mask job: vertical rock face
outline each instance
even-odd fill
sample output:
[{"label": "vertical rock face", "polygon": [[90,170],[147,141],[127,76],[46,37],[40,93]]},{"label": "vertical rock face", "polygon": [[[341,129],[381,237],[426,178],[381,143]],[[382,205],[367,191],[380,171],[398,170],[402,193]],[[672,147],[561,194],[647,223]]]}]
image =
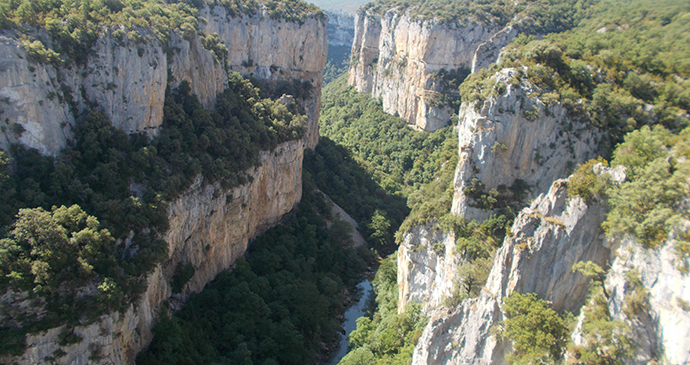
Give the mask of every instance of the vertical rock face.
[{"label": "vertical rock face", "polygon": [[[100,108],[108,115],[114,126],[124,129],[127,133],[142,132],[154,135],[162,121],[166,86],[176,87],[182,81],[188,81],[193,91],[205,107],[213,107],[217,93],[223,90],[227,83],[227,74],[222,60],[214,60],[212,53],[203,48],[200,38],[196,35],[187,40],[173,32],[166,46],[155,40],[143,45],[117,39],[110,34],[118,28],[104,29],[104,34],[97,40],[84,66],[75,66],[57,69],[51,65],[38,63],[30,60],[17,38],[10,32],[0,33],[0,101],[4,115],[0,135],[0,148],[7,150],[10,144],[18,142],[39,150],[44,154],[56,155],[65,144],[70,135],[70,126],[75,123],[75,117],[88,108]],[[325,19],[317,16],[309,16],[301,22],[287,22],[283,19],[271,19],[268,13],[251,16],[232,17],[228,15],[224,7],[217,6],[212,9],[206,7],[200,13],[207,21],[201,26],[206,34],[218,33],[220,40],[228,49],[228,70],[277,83],[297,79],[313,85],[303,105],[308,118],[306,145],[312,149],[318,142],[318,121],[322,75],[327,53],[327,32]]]},{"label": "vertical rock face", "polygon": [[333,12],[329,11],[327,14],[329,19],[328,30],[329,46],[335,46],[352,47],[354,36],[354,16],[349,13],[343,12]]},{"label": "vertical rock face", "polygon": [[509,81],[516,73],[516,69],[505,69],[495,74],[497,89],[505,89],[504,94],[492,96],[483,102],[463,103],[460,109],[459,136],[459,163],[456,172],[452,212],[469,220],[473,219],[482,220],[488,217],[492,211],[482,211],[464,192],[475,177],[489,190],[503,185],[510,187],[519,179],[527,183],[531,188],[528,199],[547,191],[554,180],[568,176],[578,163],[597,157],[598,147],[604,134],[589,124],[578,122],[568,115],[567,110],[558,104],[546,105],[538,98],[527,96],[532,91],[526,85],[514,86]]},{"label": "vertical rock face", "polygon": [[[605,281],[605,287],[609,293],[608,304],[609,312],[613,318],[624,321],[630,326],[635,349],[634,356],[625,362],[629,364],[647,363],[652,360],[662,360],[669,364],[687,364],[690,359],[690,277],[679,270],[677,265],[681,264],[674,250],[676,237],[672,234],[666,242],[657,249],[646,249],[637,244],[630,238],[621,239],[612,259],[612,264]],[[648,308],[631,319],[625,313],[625,297],[631,293],[631,285],[626,278],[626,274],[635,271],[648,295]],[[581,314],[579,323],[572,337],[575,344],[579,345],[583,342],[581,330],[583,315]]]},{"label": "vertical rock face", "polygon": [[371,93],[373,97],[382,97],[384,112],[399,116],[420,129],[432,131],[447,125],[450,117],[455,111],[443,103],[441,93],[450,94],[457,93],[457,90],[443,90],[434,73],[443,69],[447,71],[458,69],[464,70],[477,69],[496,61],[499,51],[518,33],[512,29],[503,31],[501,27],[474,21],[444,23],[437,20],[426,20],[415,18],[396,9],[392,9],[381,15],[369,10],[359,10],[355,18],[355,34],[352,49],[352,59],[349,74],[349,83],[359,91]]},{"label": "vertical rock face", "polygon": [[[170,228],[164,237],[169,247],[169,260],[155,269],[147,278],[147,289],[138,302],[125,311],[102,316],[95,323],[73,328],[84,339],[79,343],[67,346],[57,345],[61,327],[27,337],[27,351],[20,357],[0,359],[0,363],[36,364],[51,360],[59,350],[66,352],[56,361],[71,364],[133,364],[136,354],[150,343],[157,312],[166,303],[176,309],[194,292],[198,292],[221,271],[229,268],[246,250],[249,241],[276,224],[300,202],[302,189],[302,162],[304,148],[314,148],[318,142],[318,120],[323,68],[326,62],[327,42],[326,19],[315,15],[294,23],[271,18],[268,13],[238,17],[229,17],[222,6],[200,11],[206,21],[202,26],[206,34],[216,33],[229,50],[227,67],[203,47],[198,35],[187,39],[173,32],[166,47],[155,42],[143,45],[132,44],[109,35],[114,29],[106,30],[96,43],[85,65],[57,69],[51,65],[32,62],[12,33],[0,33],[0,102],[5,121],[0,136],[0,148],[6,149],[10,144],[18,142],[55,156],[66,143],[76,116],[88,109],[100,108],[110,117],[113,124],[129,133],[140,132],[155,134],[162,121],[165,89],[186,81],[205,107],[212,107],[219,92],[223,91],[227,83],[227,70],[266,80],[276,86],[296,80],[310,85],[300,100],[308,118],[304,139],[283,143],[271,151],[260,151],[260,165],[247,172],[251,182],[227,191],[216,185],[207,185],[199,178],[188,191],[170,204],[168,213]],[[194,265],[195,273],[179,294],[172,294],[171,281],[178,264]]]},{"label": "vertical rock face", "polygon": [[536,198],[529,208],[525,208],[516,219],[511,231],[512,235],[507,237],[497,253],[487,282],[479,297],[466,300],[454,308],[439,308],[430,314],[430,319],[414,351],[413,364],[505,364],[504,356],[511,350],[511,345],[491,334],[490,329],[504,318],[501,309],[503,298],[516,291],[521,293],[534,292],[540,297],[552,302],[555,309],[577,311],[584,302],[587,294],[587,279],[578,273],[571,272],[572,265],[583,260],[605,265],[609,252],[599,226],[605,216],[605,208],[600,205],[589,206],[579,198],[567,199],[567,180],[557,180],[547,193]]},{"label": "vertical rock face", "polygon": [[446,233],[431,224],[424,226],[416,226],[409,232],[405,234],[403,241],[398,250],[398,311],[402,312],[409,301],[414,301],[422,304],[425,313],[441,305],[444,298],[452,296],[459,283],[456,275],[460,258],[454,253],[455,243],[455,236],[451,233]]}]

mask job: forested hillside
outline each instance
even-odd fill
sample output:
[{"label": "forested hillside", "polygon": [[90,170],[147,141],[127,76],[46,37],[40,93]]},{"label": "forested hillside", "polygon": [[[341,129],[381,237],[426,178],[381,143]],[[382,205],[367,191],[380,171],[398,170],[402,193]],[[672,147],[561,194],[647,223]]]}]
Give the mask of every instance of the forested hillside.
[{"label": "forested hillside", "polygon": [[[356,284],[372,268],[375,298],[349,338],[350,350],[340,365],[418,365],[480,362],[518,364],[549,363],[594,364],[683,363],[690,352],[690,284],[687,280],[690,267],[690,2],[673,0],[377,0],[365,5],[361,13],[370,35],[404,25],[416,30],[486,28],[478,49],[511,32],[497,62],[479,70],[435,68],[416,90],[431,102],[453,110],[432,133],[412,128],[403,118],[385,113],[388,93],[376,98],[349,85],[347,72],[356,73],[361,62],[386,83],[411,76],[382,71],[384,60],[375,57],[366,62],[343,47],[332,48],[325,71],[304,71],[293,53],[294,71],[240,56],[245,77],[231,71],[228,60],[233,51],[217,34],[201,31],[213,11],[257,25],[269,18],[277,21],[274,30],[315,19],[325,27],[325,14],[315,6],[301,1],[64,1],[0,1],[2,36],[16,41],[32,73],[49,75],[62,89],[44,100],[69,105],[68,142],[55,156],[27,146],[28,132],[13,114],[0,128],[11,147],[0,155],[0,363],[55,363],[75,361],[151,364],[323,364],[340,331],[340,321]],[[182,58],[180,48],[168,48],[171,38],[190,50],[197,44],[211,55],[209,74],[221,72],[223,89],[206,108],[193,81],[164,79],[162,124],[153,132],[128,133],[114,126],[105,108],[63,82],[68,72],[88,73],[97,40],[112,36],[112,48],[131,47],[141,60],[149,44],[164,44],[163,59]],[[333,215],[331,200],[354,218],[367,245],[353,248],[352,227]],[[317,146],[304,143],[319,107],[314,98],[323,80]],[[424,62],[394,48],[386,67],[405,67]],[[137,307],[150,309],[146,332],[132,317]],[[288,203],[264,220],[255,211],[279,201]],[[390,34],[379,34],[382,49],[402,40]],[[9,107],[16,101],[0,86],[0,105]],[[308,38],[325,30],[302,29]],[[311,37],[297,51],[310,51]],[[49,349],[36,359],[37,348]]]},{"label": "forested hillside", "polygon": [[[524,90],[534,105],[517,111],[500,109],[498,113],[519,113],[527,124],[548,116],[558,106],[566,109],[566,123],[585,123],[606,137],[593,147],[601,157],[597,160],[569,162],[572,175],[568,188],[570,199],[581,197],[590,205],[603,204],[608,212],[601,226],[614,248],[622,240],[631,239],[644,249],[661,250],[669,241],[675,256],[669,265],[684,273],[688,268],[687,211],[682,203],[690,193],[687,164],[688,103],[688,39],[690,2],[615,1],[611,0],[572,4],[536,2],[515,4],[504,2],[415,2],[375,1],[366,7],[380,14],[397,7],[417,18],[439,19],[443,22],[466,21],[471,16],[507,23],[517,6],[539,20],[521,25],[524,33],[513,40],[498,63],[472,74],[458,87],[463,105],[474,109],[479,116],[513,90]],[[362,138],[353,134],[342,121],[333,123],[326,106],[323,130],[346,144],[355,155],[384,164],[373,168],[376,174],[407,197],[411,212],[397,233],[399,244],[416,225],[430,223],[453,235],[458,263],[456,275],[458,288],[444,303],[449,313],[457,309],[464,318],[462,301],[481,295],[497,251],[511,235],[511,225],[521,209],[529,204],[525,198],[543,193],[518,178],[511,186],[488,187],[476,178],[460,192],[473,208],[490,214],[488,219],[469,221],[450,212],[450,205],[459,183],[450,175],[405,190],[404,185],[393,185],[394,177],[384,174],[385,164],[398,156],[387,148],[377,156],[368,144],[375,132],[361,126]],[[641,319],[656,309],[635,268],[625,278],[625,315],[617,314],[603,284],[608,268],[588,263],[572,269],[593,278],[591,302],[584,310],[577,344],[570,338],[576,322],[567,312],[556,312],[534,295],[518,295],[505,299],[504,320],[486,336],[513,341],[514,354],[506,358],[507,363],[530,363],[534,361],[564,361],[566,349],[577,363],[633,363],[649,351],[637,332]],[[362,321],[354,338],[357,350],[343,360],[343,364],[389,363],[390,359],[380,354],[379,336],[369,321]],[[627,181],[616,184],[595,169],[596,164],[625,167]],[[510,150],[499,140],[485,153],[497,160],[533,151]],[[452,361],[444,353],[472,352],[449,342],[435,362]],[[443,251],[428,252],[415,259],[428,260],[443,256]],[[336,107],[359,96],[345,92],[345,99],[334,98]],[[439,326],[443,326],[443,306],[436,313]],[[415,358],[414,364],[436,363],[427,358]],[[546,217],[547,222],[563,226],[556,218]],[[426,249],[416,243],[409,250]],[[387,311],[383,308],[373,317],[381,316]],[[525,104],[522,96],[515,108]],[[551,150],[560,148],[552,143]],[[437,345],[424,343],[421,347]]]},{"label": "forested hillside", "polygon": [[[182,302],[245,252],[247,241],[273,225],[294,208],[302,195],[301,163],[309,128],[315,129],[318,104],[311,102],[320,90],[325,52],[294,74],[290,64],[243,59],[240,52],[261,52],[250,40],[233,49],[222,33],[241,26],[294,28],[294,38],[301,38],[300,32],[322,34],[312,39],[311,51],[326,47],[324,12],[302,1],[232,2],[169,2],[151,0],[91,2],[57,1],[9,1],[0,3],[0,23],[4,56],[0,90],[3,100],[0,160],[0,289],[3,295],[0,316],[0,362],[21,363],[58,362],[133,362],[136,353],[148,344],[159,307],[172,295]],[[247,69],[266,68],[278,76],[248,78]],[[200,252],[192,245],[210,230],[215,240],[205,238]],[[260,202],[270,189],[273,199],[280,192],[281,200]],[[274,51],[304,53],[303,49],[276,47]],[[217,33],[205,34],[217,24],[226,26]],[[233,219],[236,225],[227,230],[223,221]],[[322,330],[332,337],[334,328],[327,326]],[[327,321],[333,321],[333,311],[328,311]],[[292,95],[279,103],[281,94]]]}]

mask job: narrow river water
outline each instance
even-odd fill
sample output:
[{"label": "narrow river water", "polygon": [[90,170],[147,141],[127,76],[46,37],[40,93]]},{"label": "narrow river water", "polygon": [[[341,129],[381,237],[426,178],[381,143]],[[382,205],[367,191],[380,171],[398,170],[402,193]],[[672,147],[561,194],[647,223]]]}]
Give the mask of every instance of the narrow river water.
[{"label": "narrow river water", "polygon": [[336,365],[347,353],[349,344],[348,337],[351,332],[356,329],[356,320],[365,315],[366,304],[372,292],[372,285],[369,280],[364,280],[357,285],[358,290],[362,293],[362,295],[358,302],[350,307],[344,314],[344,318],[343,327],[346,333],[342,337],[338,348],[331,359],[327,363],[327,365]]}]

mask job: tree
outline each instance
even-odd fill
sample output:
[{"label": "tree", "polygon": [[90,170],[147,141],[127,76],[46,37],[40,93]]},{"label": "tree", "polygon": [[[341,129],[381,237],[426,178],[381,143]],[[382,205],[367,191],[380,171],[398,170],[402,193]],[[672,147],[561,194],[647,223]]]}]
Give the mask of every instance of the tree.
[{"label": "tree", "polygon": [[506,357],[510,364],[522,364],[557,361],[560,357],[562,349],[567,341],[568,329],[564,319],[555,311],[549,307],[546,301],[539,299],[535,293],[529,293],[523,294],[515,292],[504,299],[503,308],[507,318],[502,322],[505,327],[505,336],[513,341],[514,352]]},{"label": "tree", "polygon": [[21,209],[9,237],[0,241],[0,272],[11,278],[9,284],[22,289],[31,290],[38,294],[49,294],[56,293],[59,286],[66,284],[71,288],[75,288],[100,275],[106,275],[115,267],[114,250],[115,241],[107,230],[101,229],[98,221],[95,217],[87,215],[77,204],[70,207],[61,206],[49,212],[41,208]]}]

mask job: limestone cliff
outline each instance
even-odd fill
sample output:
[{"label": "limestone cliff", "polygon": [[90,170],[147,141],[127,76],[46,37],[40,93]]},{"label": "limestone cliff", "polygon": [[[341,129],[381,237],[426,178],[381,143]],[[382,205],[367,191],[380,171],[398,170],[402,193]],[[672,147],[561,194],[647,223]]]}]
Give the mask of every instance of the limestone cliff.
[{"label": "limestone cliff", "polygon": [[511,350],[510,343],[495,337],[490,330],[504,318],[501,311],[502,299],[515,291],[523,293],[533,292],[551,302],[557,310],[577,310],[584,303],[587,293],[587,278],[571,271],[571,266],[579,261],[593,261],[604,266],[610,250],[606,247],[603,233],[599,231],[599,226],[605,215],[605,208],[599,204],[587,205],[581,198],[567,199],[567,180],[559,180],[554,182],[547,194],[542,194],[518,215],[509,235],[497,253],[487,282],[479,297],[466,300],[456,307],[441,307],[429,314],[430,319],[415,349],[412,364],[505,364],[504,356]]},{"label": "limestone cliff", "polygon": [[[273,19],[266,13],[233,17],[227,14],[224,7],[203,8],[201,28],[207,34],[216,33],[229,50],[226,65],[203,46],[199,36],[185,37],[173,32],[165,45],[152,41],[144,45],[118,39],[112,35],[114,29],[106,29],[96,42],[84,66],[57,67],[31,61],[15,36],[10,31],[0,35],[0,94],[5,123],[0,134],[0,149],[18,142],[47,154],[56,155],[70,136],[70,129],[83,111],[92,108],[104,109],[114,125],[129,133],[140,132],[155,134],[162,121],[165,89],[186,80],[205,107],[213,106],[216,95],[225,88],[230,70],[265,80],[275,85],[295,80],[309,83],[308,93],[299,100],[308,117],[306,134],[303,139],[286,142],[269,151],[260,151],[260,165],[246,172],[250,182],[227,191],[216,185],[205,184],[200,176],[185,194],[169,204],[168,214],[170,228],[163,237],[168,243],[169,259],[147,276],[147,290],[138,301],[122,312],[101,316],[96,322],[75,327],[73,331],[84,339],[75,345],[59,346],[57,339],[62,326],[27,337],[27,349],[21,357],[0,359],[0,363],[35,364],[47,362],[70,364],[104,363],[113,364],[132,364],[137,353],[151,342],[151,331],[161,307],[179,308],[191,293],[199,291],[220,272],[231,267],[244,253],[250,240],[277,223],[300,202],[302,189],[302,162],[304,149],[314,147],[318,142],[318,119],[323,68],[326,61],[327,43],[325,18],[314,15],[297,22]],[[192,263],[196,272],[179,294],[172,294],[171,279],[178,265]],[[3,301],[21,304],[22,296],[9,293]]]},{"label": "limestone cliff", "polygon": [[460,257],[454,252],[455,244],[455,238],[452,232],[447,233],[442,231],[437,225],[430,224],[421,226],[415,226],[411,231],[406,233],[403,240],[398,249],[398,311],[402,312],[407,304],[412,301],[422,303],[422,310],[426,313],[443,304],[443,300],[454,295],[459,284],[457,276],[458,265],[461,261]]},{"label": "limestone cliff", "polygon": [[420,129],[432,131],[447,125],[452,114],[456,112],[445,100],[444,94],[457,97],[457,90],[453,88],[444,89],[440,71],[462,70],[467,71],[478,69],[496,61],[500,51],[518,33],[512,27],[506,28],[494,24],[471,20],[452,22],[444,22],[411,17],[409,13],[394,8],[381,15],[371,10],[359,10],[355,18],[355,31],[349,75],[349,84],[355,86],[358,91],[371,93],[373,97],[382,97],[384,112],[399,116]]},{"label": "limestone cliff", "polygon": [[329,46],[351,47],[354,39],[354,16],[350,13],[344,12],[328,11],[327,14],[329,19],[328,28]]},{"label": "limestone cliff", "polygon": [[[199,35],[186,38],[172,31],[167,45],[154,39],[145,44],[140,44],[113,36],[118,27],[104,30],[91,50],[85,64],[59,68],[30,60],[17,37],[10,30],[0,34],[0,94],[3,118],[0,147],[6,150],[11,143],[20,143],[39,150],[44,154],[56,155],[70,137],[70,127],[84,110],[95,107],[104,110],[114,125],[129,133],[140,132],[155,134],[162,121],[166,86],[176,87],[182,81],[187,81],[204,106],[212,108],[217,93],[223,90],[227,82],[227,74],[222,60],[214,60],[213,54],[204,48]],[[318,142],[318,120],[323,69],[327,52],[327,32],[325,19],[317,16],[309,16],[301,22],[287,22],[283,19],[273,19],[266,13],[233,17],[228,15],[224,7],[218,5],[212,9],[205,6],[200,15],[207,21],[201,22],[200,29],[207,34],[217,33],[221,42],[228,48],[227,69],[277,83],[297,79],[312,84],[310,96],[304,100],[304,108],[308,118],[306,144],[312,149]]]},{"label": "limestone cliff", "polygon": [[[609,295],[607,303],[610,314],[615,319],[623,321],[631,328],[630,338],[635,346],[635,354],[624,363],[629,364],[637,364],[655,361],[671,364],[687,364],[690,360],[690,306],[690,277],[678,269],[679,261],[674,248],[676,238],[675,234],[671,234],[666,242],[656,249],[646,249],[637,244],[629,237],[614,243],[618,247],[612,257],[612,263],[605,281],[605,287]],[[626,313],[626,299],[634,289],[626,274],[637,275],[647,295],[646,306],[631,319]],[[582,323],[585,313],[581,313],[576,329],[572,336],[573,342],[577,345],[582,345],[584,341],[582,334]]]},{"label": "limestone cliff", "polygon": [[554,180],[567,177],[577,164],[597,157],[599,145],[605,135],[590,124],[581,122],[569,115],[567,110],[559,104],[547,105],[540,98],[528,96],[534,91],[524,82],[515,86],[509,82],[517,75],[517,70],[508,68],[496,73],[494,90],[506,90],[501,94],[497,93],[483,101],[462,104],[459,114],[459,163],[456,172],[452,212],[467,219],[483,220],[492,213],[478,208],[476,203],[464,193],[474,178],[482,183],[487,191],[503,185],[509,187],[519,179],[530,186],[527,200],[547,191]]}]

